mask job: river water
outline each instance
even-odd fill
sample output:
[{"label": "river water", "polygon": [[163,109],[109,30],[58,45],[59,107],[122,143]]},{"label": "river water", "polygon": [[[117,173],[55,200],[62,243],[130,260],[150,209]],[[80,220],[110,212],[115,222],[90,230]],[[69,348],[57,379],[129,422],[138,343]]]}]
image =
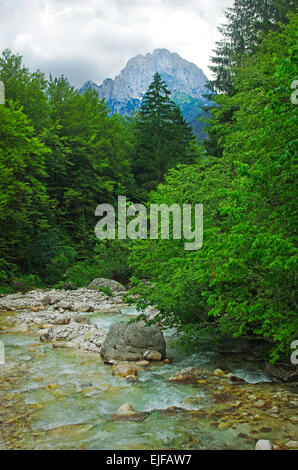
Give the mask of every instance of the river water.
[{"label": "river water", "polygon": [[[258,438],[271,439],[275,445],[283,447],[287,441],[294,440],[297,426],[291,421],[297,412],[295,403],[296,397],[285,385],[272,383],[259,366],[244,357],[232,356],[224,358],[214,351],[203,350],[194,354],[181,353],[174,344],[171,330],[164,332],[168,347],[168,356],[174,359],[172,364],[160,364],[147,367],[139,367],[139,382],[128,383],[124,378],[113,376],[111,366],[103,363],[99,355],[78,350],[54,349],[51,343],[41,343],[37,335],[10,332],[9,325],[10,314],[1,313],[0,318],[0,340],[5,344],[6,362],[15,364],[10,373],[0,377],[2,445],[10,448],[29,449],[104,449],[108,450],[177,449],[253,449]],[[230,384],[228,380],[219,378],[194,385],[173,384],[167,381],[177,370],[190,366],[207,368],[211,371],[219,367],[230,371],[245,380],[245,384]],[[107,330],[113,323],[126,322],[135,317],[137,313],[133,306],[121,309],[121,314],[89,314],[90,321]],[[140,412],[146,412],[142,419],[128,420],[117,420],[113,416],[119,407],[127,402]],[[271,408],[278,406],[278,411]]]}]

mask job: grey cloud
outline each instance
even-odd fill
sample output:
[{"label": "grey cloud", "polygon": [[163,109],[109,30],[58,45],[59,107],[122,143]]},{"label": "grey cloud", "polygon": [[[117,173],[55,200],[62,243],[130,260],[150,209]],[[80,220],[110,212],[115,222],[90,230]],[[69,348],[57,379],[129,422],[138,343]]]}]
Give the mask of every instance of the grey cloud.
[{"label": "grey cloud", "polygon": [[207,71],[208,58],[216,40],[216,24],[221,22],[223,10],[232,4],[234,0],[83,0],[0,0],[0,51],[8,47],[24,56],[24,62],[32,69],[39,68],[47,73],[51,71],[54,76],[64,74],[77,87],[89,79],[99,83],[106,77],[114,78],[125,65],[128,59],[139,53],[144,54],[158,47],[165,47],[178,53]]}]

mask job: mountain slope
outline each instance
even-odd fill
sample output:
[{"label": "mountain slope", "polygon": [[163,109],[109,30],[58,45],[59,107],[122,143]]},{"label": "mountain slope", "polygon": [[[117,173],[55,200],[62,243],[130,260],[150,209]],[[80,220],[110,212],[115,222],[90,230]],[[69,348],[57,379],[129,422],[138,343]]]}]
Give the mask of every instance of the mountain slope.
[{"label": "mountain slope", "polygon": [[202,137],[203,133],[203,125],[197,120],[204,114],[202,110],[209,102],[203,95],[209,93],[205,87],[207,79],[203,72],[194,64],[183,59],[176,53],[172,53],[165,49],[157,49],[151,54],[139,55],[129,60],[126,66],[114,80],[109,78],[104,80],[102,84],[98,85],[91,81],[86,82],[80,90],[80,93],[84,93],[89,87],[96,89],[101,99],[105,98],[112,114],[117,113],[124,115],[129,115],[134,109],[138,110],[141,105],[142,99],[152,80],[155,72],[159,72],[172,94],[172,98],[181,108],[185,119],[190,123],[198,137]]}]

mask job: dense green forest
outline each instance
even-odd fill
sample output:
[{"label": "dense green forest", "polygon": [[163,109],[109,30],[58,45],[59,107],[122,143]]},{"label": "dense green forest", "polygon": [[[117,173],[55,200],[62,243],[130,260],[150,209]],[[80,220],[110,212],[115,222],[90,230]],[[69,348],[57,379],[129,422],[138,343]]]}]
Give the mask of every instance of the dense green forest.
[{"label": "dense green forest", "polygon": [[[235,0],[234,7],[226,11],[226,22],[220,29],[222,36],[211,59],[214,79],[208,84],[213,92],[209,110],[212,116],[207,125],[208,138],[202,143],[197,142],[159,74],[155,75],[139,112],[126,119],[116,115],[110,117],[106,104],[91,89],[81,96],[65,77],[47,79],[39,70],[33,73],[23,65],[22,57],[6,49],[0,58],[0,79],[5,85],[5,105],[0,105],[0,287],[2,293],[41,287],[85,286],[96,277],[106,277],[133,284],[133,291],[143,295],[140,305],[157,305],[164,324],[180,329],[182,343],[193,346],[199,336],[212,334],[230,336],[256,336],[268,340],[268,356],[273,361],[290,355],[290,343],[296,339],[298,323],[295,290],[297,263],[296,235],[297,217],[296,195],[297,191],[297,106],[291,100],[293,82],[297,78],[297,14],[294,0]],[[95,238],[95,208],[102,203],[116,204],[118,195],[125,195],[132,202],[167,204],[204,204],[204,244],[202,250],[190,252],[184,250],[184,240],[131,240],[100,241]]]}]

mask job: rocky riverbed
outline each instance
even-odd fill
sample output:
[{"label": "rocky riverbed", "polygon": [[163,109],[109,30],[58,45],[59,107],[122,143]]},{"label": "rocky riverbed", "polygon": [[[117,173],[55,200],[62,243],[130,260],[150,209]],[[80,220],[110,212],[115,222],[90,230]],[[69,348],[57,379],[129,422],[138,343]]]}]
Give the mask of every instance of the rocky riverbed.
[{"label": "rocky riverbed", "polygon": [[[293,387],[273,381],[253,360],[241,355],[221,355],[211,348],[191,355],[177,351],[170,331],[163,331],[167,348],[167,358],[158,332],[153,342],[144,335],[144,344],[132,340],[130,321],[138,316],[136,309],[125,304],[126,291],[115,283],[110,296],[94,288],[71,290],[37,290],[0,297],[0,339],[5,345],[6,363],[0,366],[0,448],[29,449],[253,449],[259,439],[270,440],[275,449],[297,449],[298,398]],[[139,351],[134,361],[101,357],[101,351],[109,332],[113,351],[127,351],[127,337],[129,342],[129,351]],[[152,319],[157,312],[150,308],[146,313]]]},{"label": "rocky riverbed", "polygon": [[[73,290],[50,290],[38,289],[23,293],[19,293],[0,297],[0,311],[14,313],[13,319],[15,325],[10,331],[14,333],[40,333],[40,340],[45,342],[49,341],[57,342],[57,347],[78,348],[92,352],[99,353],[108,333],[108,329],[98,327],[96,323],[92,323],[89,318],[91,313],[120,314],[120,309],[125,307],[124,297],[127,293],[122,286],[114,281],[110,281],[114,289],[113,294],[109,296],[92,287]],[[152,318],[157,312],[149,308],[147,312],[148,318]],[[92,285],[97,287],[96,283]]]}]

